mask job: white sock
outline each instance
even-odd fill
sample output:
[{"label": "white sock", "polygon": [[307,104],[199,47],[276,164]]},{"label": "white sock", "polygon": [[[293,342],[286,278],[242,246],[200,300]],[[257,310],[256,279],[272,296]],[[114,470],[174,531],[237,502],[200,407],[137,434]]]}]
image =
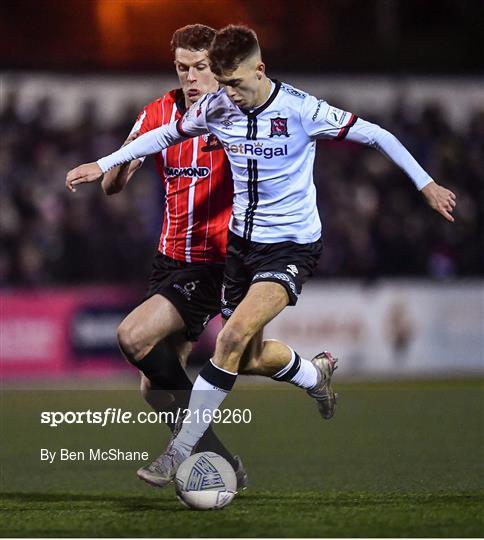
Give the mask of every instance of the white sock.
[{"label": "white sock", "polygon": [[188,457],[191,453],[193,449],[210,425],[213,413],[221,404],[231,389],[236,380],[237,374],[232,373],[215,366],[210,359],[198,376],[193,386],[188,407],[189,413],[183,424],[182,428],[173,443],[175,448]]},{"label": "white sock", "polygon": [[313,388],[318,383],[318,371],[310,361],[302,358],[293,350],[289,347],[292,353],[290,362],[281,370],[271,377],[275,380],[284,382],[288,382],[300,388],[309,389]]}]

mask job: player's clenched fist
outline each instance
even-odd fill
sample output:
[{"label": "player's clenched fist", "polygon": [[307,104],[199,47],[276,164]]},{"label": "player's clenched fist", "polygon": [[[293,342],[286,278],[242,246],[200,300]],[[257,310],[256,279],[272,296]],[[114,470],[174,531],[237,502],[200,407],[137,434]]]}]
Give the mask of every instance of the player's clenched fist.
[{"label": "player's clenched fist", "polygon": [[422,193],[431,207],[438,212],[446,219],[451,222],[455,221],[452,215],[451,215],[456,205],[456,195],[451,191],[432,181],[422,189]]},{"label": "player's clenched fist", "polygon": [[97,181],[102,179],[103,175],[102,170],[96,162],[84,164],[77,167],[71,170],[67,173],[66,180],[66,188],[72,192],[76,192],[76,186],[80,184],[92,182]]}]

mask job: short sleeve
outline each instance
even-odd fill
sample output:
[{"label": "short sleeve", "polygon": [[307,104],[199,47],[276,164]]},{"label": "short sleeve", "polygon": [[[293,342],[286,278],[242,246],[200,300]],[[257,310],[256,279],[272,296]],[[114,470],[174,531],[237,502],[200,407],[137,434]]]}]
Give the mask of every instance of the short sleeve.
[{"label": "short sleeve", "polygon": [[301,119],[303,127],[307,134],[313,138],[325,138],[337,140],[342,140],[347,136],[349,129],[356,123],[357,118],[354,114],[332,106],[322,99],[318,99],[313,96],[307,96],[304,101],[301,113]]},{"label": "short sleeve", "polygon": [[196,137],[208,133],[207,116],[210,99],[211,94],[206,94],[190,107],[182,117],[177,122],[177,129],[180,134],[185,137]]},{"label": "short sleeve", "polygon": [[133,133],[139,131],[142,135],[154,128],[150,124],[150,116],[148,113],[147,107],[145,107],[139,114],[131,130],[130,135]]},{"label": "short sleeve", "polygon": [[[130,135],[136,132],[140,132],[141,135],[153,129],[149,124],[149,117],[147,107],[144,107],[142,111],[139,114],[129,134]],[[142,157],[137,159],[143,164],[146,157]]]}]

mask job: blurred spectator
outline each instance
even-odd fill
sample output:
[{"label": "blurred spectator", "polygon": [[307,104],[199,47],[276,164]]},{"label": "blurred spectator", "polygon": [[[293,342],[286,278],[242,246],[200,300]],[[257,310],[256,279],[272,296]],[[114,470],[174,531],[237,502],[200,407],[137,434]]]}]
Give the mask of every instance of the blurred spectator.
[{"label": "blurred spectator", "polygon": [[[4,134],[0,154],[0,239],[0,287],[93,282],[145,282],[158,240],[164,196],[150,159],[123,193],[110,197],[105,197],[98,185],[85,186],[72,196],[64,188],[65,172],[72,167],[114,150],[123,142],[136,116],[133,107],[121,113],[115,126],[97,126],[96,102],[86,102],[78,125],[68,128],[56,127],[50,117],[54,105],[47,97],[40,101],[28,118],[20,116],[14,94],[5,97],[1,120]],[[449,125],[442,110],[430,103],[418,119],[408,119],[398,106],[385,117],[372,119],[395,133],[436,180],[457,193],[458,201],[455,224],[449,224],[428,208],[409,180],[400,171],[377,152],[351,143],[320,142],[314,171],[323,222],[325,250],[317,273],[319,277],[354,277],[372,279],[382,276],[401,276],[442,278],[483,275],[484,271],[484,230],[482,209],[484,205],[484,112],[476,112],[466,131],[458,132]]]}]

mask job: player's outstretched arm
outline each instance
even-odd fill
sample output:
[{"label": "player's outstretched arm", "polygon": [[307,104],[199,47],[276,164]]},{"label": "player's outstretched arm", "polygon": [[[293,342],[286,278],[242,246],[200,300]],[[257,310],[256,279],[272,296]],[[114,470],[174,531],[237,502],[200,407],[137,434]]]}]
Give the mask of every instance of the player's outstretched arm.
[{"label": "player's outstretched arm", "polygon": [[353,114],[331,106],[322,100],[318,100],[312,96],[308,96],[304,103],[301,115],[303,126],[310,137],[330,139],[341,141],[345,139],[376,148],[402,170],[412,180],[416,187],[423,195],[430,206],[450,222],[455,222],[451,215],[456,205],[456,197],[453,192],[437,184],[394,135],[377,125],[358,118]]},{"label": "player's outstretched arm", "polygon": [[104,174],[114,168],[149,155],[155,154],[188,138],[200,136],[209,132],[206,120],[207,107],[209,102],[209,93],[191,107],[179,121],[167,124],[147,132],[138,137],[108,156],[101,158],[95,163],[84,164],[70,171],[66,179],[66,186],[69,190],[74,192],[77,186],[81,184],[101,180]]},{"label": "player's outstretched arm", "polygon": [[72,192],[76,192],[76,186],[86,183],[102,180],[104,174],[110,170],[119,166],[158,152],[164,149],[181,142],[191,135],[181,134],[177,128],[177,123],[175,122],[160,127],[145,133],[113,153],[100,159],[96,162],[81,165],[68,172],[66,179],[66,187]]},{"label": "player's outstretched arm", "polygon": [[451,191],[431,180],[421,191],[427,202],[433,209],[439,213],[446,219],[451,222],[455,221],[454,217],[451,215],[456,205],[456,195]]},{"label": "player's outstretched arm", "polygon": [[374,147],[389,159],[411,178],[418,190],[421,191],[426,200],[431,207],[449,221],[454,223],[454,219],[451,215],[456,205],[456,197],[454,193],[436,183],[420,165],[411,154],[395,136],[386,130],[375,124],[359,119],[349,131],[347,139]]}]

